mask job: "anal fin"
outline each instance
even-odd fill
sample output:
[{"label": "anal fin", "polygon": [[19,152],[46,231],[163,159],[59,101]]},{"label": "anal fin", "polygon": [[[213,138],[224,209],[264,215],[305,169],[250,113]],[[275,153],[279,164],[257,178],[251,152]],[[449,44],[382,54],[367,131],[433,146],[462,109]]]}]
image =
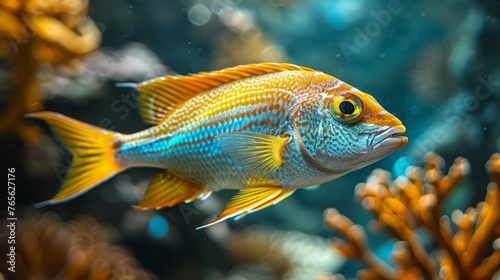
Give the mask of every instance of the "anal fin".
[{"label": "anal fin", "polygon": [[207,197],[211,192],[211,191],[196,183],[191,181],[174,175],[166,171],[154,176],[149,185],[139,205],[134,206],[135,209],[142,210],[158,209],[166,207],[174,206],[183,202],[190,202],[196,198]]},{"label": "anal fin", "polygon": [[296,189],[285,189],[280,186],[271,186],[267,185],[265,186],[249,187],[242,190],[229,201],[217,217],[216,219],[206,225],[196,228],[199,229],[210,226],[233,217],[239,218],[253,212],[260,210],[277,203],[284,199],[293,193]]}]

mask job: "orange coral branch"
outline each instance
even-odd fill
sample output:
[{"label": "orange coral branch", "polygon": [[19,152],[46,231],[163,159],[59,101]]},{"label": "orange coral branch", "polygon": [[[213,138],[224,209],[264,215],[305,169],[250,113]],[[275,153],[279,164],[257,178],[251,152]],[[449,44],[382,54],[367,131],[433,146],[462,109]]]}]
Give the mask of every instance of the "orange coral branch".
[{"label": "orange coral branch", "polygon": [[15,133],[23,140],[33,140],[34,129],[26,129],[30,126],[24,123],[23,114],[41,109],[42,101],[41,90],[38,84],[37,77],[39,63],[47,63],[53,65],[58,65],[74,61],[74,59],[90,52],[97,48],[101,39],[101,34],[92,20],[87,17],[88,0],[77,0],[57,1],[35,0],[22,1],[10,0],[3,0],[0,4],[0,57],[8,57],[14,65],[14,81],[13,90],[4,110],[0,115],[0,133]]},{"label": "orange coral branch", "polygon": [[33,28],[39,37],[48,42],[59,46],[69,53],[76,55],[84,55],[95,49],[99,45],[101,37],[98,29],[93,21],[88,20],[83,23],[75,30],[70,29],[63,23],[57,19],[51,18],[44,15],[37,15],[30,18],[30,22],[33,24]]},{"label": "orange coral branch", "polygon": [[346,257],[352,258],[353,257],[357,257],[372,269],[369,271],[365,271],[362,275],[358,275],[360,279],[368,279],[372,276],[379,278],[390,279],[394,279],[394,271],[375,255],[368,245],[366,235],[362,227],[358,225],[354,225],[350,219],[338,213],[337,209],[329,208],[324,211],[324,219],[327,225],[331,228],[339,231],[348,239],[349,243],[346,243],[338,239],[334,239],[332,245]]},{"label": "orange coral branch", "polygon": [[472,279],[479,279],[477,280],[484,279],[493,279],[494,274],[498,272],[500,265],[500,250],[497,249],[493,254],[489,257],[479,266],[474,269],[471,275]]},{"label": "orange coral branch", "polygon": [[23,23],[15,16],[8,11],[0,7],[0,34],[0,38],[3,37],[7,39],[9,39],[9,35],[10,36],[14,37],[11,39],[19,38],[23,37],[24,28],[23,27]]},{"label": "orange coral branch", "polygon": [[[492,234],[495,230],[495,227],[500,223],[500,219],[498,214],[500,210],[500,188],[498,182],[491,182],[488,186],[488,190],[485,201],[481,205],[476,229],[472,235],[471,239],[467,248],[462,257],[463,264],[467,270],[471,270],[475,265],[481,254],[486,249],[487,245],[493,238]],[[498,180],[500,172],[500,154],[494,154],[487,163],[487,169],[489,169],[492,175],[492,180]]]},{"label": "orange coral branch", "polygon": [[[442,214],[443,201],[470,169],[468,161],[463,158],[457,158],[445,176],[441,171],[445,161],[434,152],[425,156],[426,168],[408,167],[406,177],[399,177],[391,183],[390,173],[382,170],[374,170],[366,182],[357,185],[356,193],[363,206],[372,212],[377,218],[377,224],[387,227],[401,241],[395,250],[395,260],[400,267],[394,271],[388,270],[385,264],[375,257],[366,244],[366,236],[363,230],[345,217],[330,209],[325,210],[325,220],[330,227],[338,230],[346,237],[347,242],[337,240],[334,244],[348,257],[358,257],[371,268],[360,275],[368,279],[380,278],[389,279],[419,279],[423,273],[431,278],[458,279],[489,279],[500,270],[500,214],[500,154],[494,154],[487,163],[487,168],[491,175],[491,182],[484,202],[479,203],[476,208],[469,208],[464,213],[458,210],[453,213],[452,219]],[[436,259],[424,249],[415,232],[417,227],[426,228],[437,243],[440,250]],[[496,238],[497,245],[494,253],[484,259],[487,246]],[[456,231],[452,230],[451,220],[456,226]]]},{"label": "orange coral branch", "polygon": [[19,0],[4,0],[0,3],[0,7],[3,7],[8,10],[12,12],[14,12],[18,10],[20,8],[21,4]]},{"label": "orange coral branch", "polygon": [[[437,265],[427,253],[414,233],[416,225],[411,216],[411,212],[407,205],[411,204],[412,199],[409,195],[421,195],[421,191],[410,181],[399,178],[397,180],[401,185],[390,185],[390,173],[382,170],[374,170],[366,184],[359,184],[357,187],[357,196],[363,198],[362,203],[364,207],[371,211],[378,217],[380,222],[384,225],[399,239],[405,241],[409,246],[409,251],[414,257],[417,265],[429,276],[437,274]],[[405,195],[392,197],[390,193],[398,193],[402,191]]]}]

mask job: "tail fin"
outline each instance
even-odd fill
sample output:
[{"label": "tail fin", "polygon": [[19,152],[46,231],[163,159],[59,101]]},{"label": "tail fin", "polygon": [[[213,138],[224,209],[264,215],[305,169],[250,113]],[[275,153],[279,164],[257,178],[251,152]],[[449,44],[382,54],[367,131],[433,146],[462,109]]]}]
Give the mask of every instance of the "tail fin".
[{"label": "tail fin", "polygon": [[50,200],[37,204],[37,207],[63,202],[75,197],[89,190],[126,167],[114,161],[113,148],[113,141],[122,135],[121,134],[107,130],[81,122],[60,114],[51,112],[39,112],[26,115],[29,117],[42,119],[48,122],[57,136],[70,151],[73,157],[70,169],[58,193]]}]

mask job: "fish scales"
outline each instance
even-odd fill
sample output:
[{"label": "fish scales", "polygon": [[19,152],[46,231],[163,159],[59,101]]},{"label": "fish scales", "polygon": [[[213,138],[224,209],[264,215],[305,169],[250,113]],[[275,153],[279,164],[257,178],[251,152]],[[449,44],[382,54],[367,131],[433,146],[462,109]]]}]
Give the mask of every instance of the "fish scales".
[{"label": "fish scales", "polygon": [[289,84],[296,80],[307,85],[314,76],[315,72],[296,72],[267,74],[268,78],[260,76],[239,81],[232,84],[227,84],[195,97],[186,103],[184,107],[176,111],[161,124],[167,129],[162,132],[156,132],[154,138],[133,137],[117,151],[117,158],[122,161],[150,163],[152,161],[174,173],[201,183],[213,190],[228,188],[228,181],[231,188],[240,189],[245,187],[249,177],[231,158],[224,154],[220,146],[214,138],[218,135],[225,133],[237,131],[247,131],[275,135],[283,133],[288,110],[299,94],[307,94],[307,91],[300,91],[298,86],[290,91]]}]

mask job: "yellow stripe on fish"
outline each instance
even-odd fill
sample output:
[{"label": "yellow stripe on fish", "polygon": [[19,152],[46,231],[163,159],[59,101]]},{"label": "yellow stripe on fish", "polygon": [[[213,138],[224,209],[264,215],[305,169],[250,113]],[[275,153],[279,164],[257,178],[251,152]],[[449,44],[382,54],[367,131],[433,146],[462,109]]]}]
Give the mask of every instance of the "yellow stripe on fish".
[{"label": "yellow stripe on fish", "polygon": [[400,134],[406,131],[400,120],[388,112],[371,96],[327,74],[304,67],[281,63],[260,63],[184,76],[166,76],[136,84],[126,84],[140,91],[140,110],[143,120],[153,126],[143,131],[126,135],[91,126],[55,113],[45,112],[35,113],[28,116],[46,120],[74,155],[71,168],[59,192],[51,199],[41,204],[58,203],[72,198],[86,191],[120,171],[130,167],[143,166],[161,167],[167,170],[154,177],[137,209],[161,208],[206,197],[212,192],[224,189],[240,189],[239,193],[230,201],[210,225],[232,217],[240,217],[276,203],[292,194],[296,189],[324,183],[379,160],[405,145],[408,139]]}]

